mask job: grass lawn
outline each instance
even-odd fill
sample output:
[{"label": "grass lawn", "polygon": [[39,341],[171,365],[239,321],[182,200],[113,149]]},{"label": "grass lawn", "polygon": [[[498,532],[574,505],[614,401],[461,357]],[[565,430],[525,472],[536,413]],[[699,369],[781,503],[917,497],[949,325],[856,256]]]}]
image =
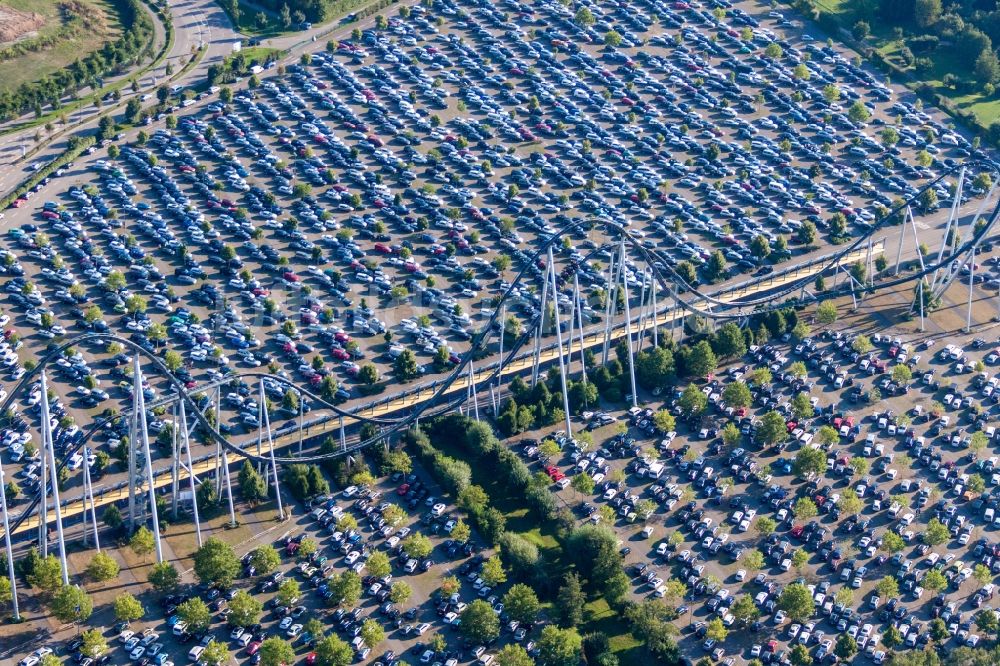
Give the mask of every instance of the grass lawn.
[{"label": "grass lawn", "polygon": [[[509,495],[507,491],[488,470],[478,465],[472,465],[472,482],[482,487],[490,498],[490,505],[503,513],[507,521],[505,530],[520,534],[544,550],[555,548],[557,544],[554,533],[549,525],[539,525],[538,521],[523,504],[523,497]],[[462,460],[467,458],[466,452],[448,442],[432,439],[433,445],[444,454]]]},{"label": "grass lawn", "polygon": [[267,61],[268,57],[272,55],[276,56],[280,56],[282,50],[273,48],[261,47],[252,47],[242,48],[240,52],[243,54],[247,62],[255,62],[262,65]]},{"label": "grass lawn", "polygon": [[[113,3],[106,0],[74,0],[80,4],[88,7],[103,18],[103,28],[99,30],[82,30],[75,36],[60,41],[52,47],[41,51],[24,54],[14,59],[0,63],[0,90],[12,90],[24,83],[36,81],[99,49],[107,42],[114,40],[121,31],[118,12]],[[46,17],[46,24],[38,31],[38,35],[43,36],[57,31],[63,26],[58,5],[61,0],[0,0],[0,7],[9,7],[16,10],[41,14]]]},{"label": "grass lawn", "polygon": [[[952,48],[940,47],[928,54],[916,53],[916,57],[928,57],[933,64],[928,72],[918,73],[913,67],[905,68],[899,57],[905,42],[897,39],[888,25],[877,20],[868,20],[872,32],[866,42],[895,66],[905,70],[911,79],[910,84],[925,83],[933,87],[935,92],[951,100],[960,109],[972,112],[981,124],[987,127],[1000,119],[1000,99],[985,96],[981,91],[961,92],[943,85],[945,75],[952,74],[967,82],[973,78],[971,63],[956,54]],[[858,16],[847,0],[812,0],[812,4],[820,11],[836,20],[841,27],[848,30],[857,22]]]},{"label": "grass lawn", "polygon": [[581,634],[599,631],[604,633],[608,636],[611,649],[618,658],[621,666],[640,666],[650,659],[641,642],[637,640],[629,633],[629,629],[622,617],[610,608],[605,600],[601,598],[586,604],[584,608],[584,625],[579,628]]},{"label": "grass lawn", "polygon": [[[509,495],[487,468],[482,466],[472,465],[472,483],[482,486],[489,496],[491,505],[503,513],[507,519],[506,530],[517,533],[538,546],[540,550],[559,553],[557,541],[550,525],[539,523],[529,510],[523,507],[523,498]],[[622,666],[644,666],[650,656],[641,643],[630,634],[628,626],[620,615],[610,608],[606,600],[600,598],[585,604],[584,624],[579,628],[581,635],[599,630],[608,636],[612,651],[616,654]],[[441,439],[432,438],[433,445],[445,455],[465,460],[462,450]]]}]

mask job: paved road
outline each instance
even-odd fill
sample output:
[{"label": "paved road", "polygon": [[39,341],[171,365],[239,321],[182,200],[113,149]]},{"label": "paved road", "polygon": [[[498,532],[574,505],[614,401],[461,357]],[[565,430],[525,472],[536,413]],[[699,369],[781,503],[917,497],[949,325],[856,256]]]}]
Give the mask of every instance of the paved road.
[{"label": "paved road", "polygon": [[[177,73],[188,63],[196,49],[205,44],[207,51],[197,65],[180,77],[173,81],[173,85],[189,86],[205,81],[209,67],[220,62],[231,53],[233,44],[245,37],[235,31],[229,18],[215,0],[167,0],[173,16],[175,41],[164,63],[140,77],[140,91],[134,94],[130,88],[123,89],[121,102],[116,115],[120,115],[130,97],[150,94],[167,78],[166,67],[169,62]],[[89,134],[95,131],[99,120],[98,115],[107,108],[86,107],[68,116],[72,131],[60,133],[39,152],[26,159],[21,158],[23,144],[29,152],[35,145],[34,137],[39,128],[28,129],[22,132],[0,136],[0,196],[13,189],[29,175],[28,167],[33,164],[48,162],[66,150],[69,137],[75,134]],[[317,26],[308,31],[296,32],[262,41],[262,45],[292,51],[287,60],[296,60],[299,52],[307,50],[314,40],[336,36],[346,37],[355,27],[364,27],[374,22],[373,18],[349,26],[339,27],[338,20]],[[162,26],[156,21],[158,43],[162,43]]]},{"label": "paved road", "polygon": [[[194,51],[202,44],[207,45],[208,51],[197,66],[193,68],[177,81],[180,86],[204,80],[209,66],[231,52],[233,41],[239,38],[233,29],[228,17],[215,0],[167,0],[173,16],[175,41],[165,61],[139,78],[140,90],[134,94],[129,87],[122,90],[121,109],[132,96],[149,94],[168,77],[165,70],[169,63],[177,73],[188,63]],[[69,137],[76,133],[90,133],[96,129],[99,114],[106,109],[91,106],[79,110],[69,116],[70,124],[84,123],[72,132],[62,133],[41,151],[28,159],[21,160],[21,145],[26,146],[29,151],[34,147],[34,136],[38,128],[33,128],[0,137],[0,193],[5,193],[13,188],[28,175],[28,167],[37,162],[47,162],[65,150]],[[157,44],[162,44],[164,39],[163,28],[159,21],[155,21]]]}]

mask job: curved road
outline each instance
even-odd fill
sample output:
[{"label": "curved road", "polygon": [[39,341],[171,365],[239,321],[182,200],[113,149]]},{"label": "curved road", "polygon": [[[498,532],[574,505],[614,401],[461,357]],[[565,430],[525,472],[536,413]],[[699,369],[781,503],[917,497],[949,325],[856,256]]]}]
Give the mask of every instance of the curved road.
[{"label": "curved road", "polygon": [[[121,101],[115,108],[115,115],[121,114],[127,101],[136,95],[150,95],[167,77],[166,64],[172,64],[174,72],[180,72],[198,48],[204,45],[207,51],[196,66],[173,81],[173,85],[188,86],[205,81],[209,67],[222,61],[232,50],[233,43],[245,37],[235,31],[228,16],[215,0],[167,0],[173,19],[175,41],[165,61],[139,78],[140,91],[134,94],[130,88],[123,89]],[[66,150],[69,137],[75,134],[89,134],[95,132],[99,121],[99,115],[110,107],[89,107],[76,111],[70,118],[71,130],[60,133],[40,151],[26,159],[21,159],[22,145],[30,151],[35,145],[34,135],[40,128],[33,128],[0,137],[0,197],[12,190],[30,175],[29,166],[36,163],[47,163]],[[262,41],[262,45],[292,51],[288,59],[298,58],[298,52],[308,50],[314,39],[333,33],[346,37],[354,28],[373,23],[375,18],[370,17],[357,24],[339,26],[337,17],[330,22],[316,26],[308,31],[296,32]],[[164,33],[159,21],[155,21],[157,43],[162,43]]]},{"label": "curved road", "polygon": [[[207,45],[208,51],[199,64],[175,83],[182,84],[204,80],[209,64],[222,59],[231,49],[232,42],[239,38],[233,29],[228,17],[215,0],[168,0],[173,18],[175,41],[164,62],[139,77],[140,91],[134,94],[129,87],[122,90],[121,109],[134,95],[148,95],[167,78],[166,67],[169,62],[175,71],[180,71],[201,44]],[[19,184],[29,173],[28,168],[31,164],[49,161],[65,150],[69,137],[75,134],[92,132],[97,128],[98,117],[107,107],[97,108],[90,106],[77,111],[70,116],[71,131],[62,133],[42,150],[28,159],[21,160],[22,145],[30,151],[34,144],[34,135],[41,128],[32,128],[0,137],[0,193],[6,193]],[[156,44],[162,44],[165,34],[161,23],[154,19]]]}]

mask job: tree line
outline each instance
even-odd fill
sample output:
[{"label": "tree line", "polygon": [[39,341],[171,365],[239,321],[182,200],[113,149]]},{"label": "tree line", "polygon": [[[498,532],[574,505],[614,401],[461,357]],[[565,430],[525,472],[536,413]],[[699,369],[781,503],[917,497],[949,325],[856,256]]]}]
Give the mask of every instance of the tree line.
[{"label": "tree line", "polygon": [[37,115],[41,115],[42,108],[48,105],[60,108],[63,98],[87,86],[96,88],[98,79],[124,71],[127,67],[134,66],[152,53],[154,27],[152,21],[140,0],[113,0],[119,15],[122,31],[118,39],[75,61],[68,66],[38,81],[24,83],[15,90],[0,92],[0,121],[6,121],[32,111]]}]

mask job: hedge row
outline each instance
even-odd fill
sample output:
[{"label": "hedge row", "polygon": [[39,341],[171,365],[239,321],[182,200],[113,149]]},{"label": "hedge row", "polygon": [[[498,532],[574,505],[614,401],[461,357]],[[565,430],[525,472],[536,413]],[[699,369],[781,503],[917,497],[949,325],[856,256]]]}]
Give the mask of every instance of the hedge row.
[{"label": "hedge row", "polygon": [[75,136],[70,139],[70,145],[61,155],[35,173],[9,194],[0,200],[0,211],[7,209],[15,201],[57,170],[76,159],[89,147],[96,143],[96,138],[92,136]]}]

